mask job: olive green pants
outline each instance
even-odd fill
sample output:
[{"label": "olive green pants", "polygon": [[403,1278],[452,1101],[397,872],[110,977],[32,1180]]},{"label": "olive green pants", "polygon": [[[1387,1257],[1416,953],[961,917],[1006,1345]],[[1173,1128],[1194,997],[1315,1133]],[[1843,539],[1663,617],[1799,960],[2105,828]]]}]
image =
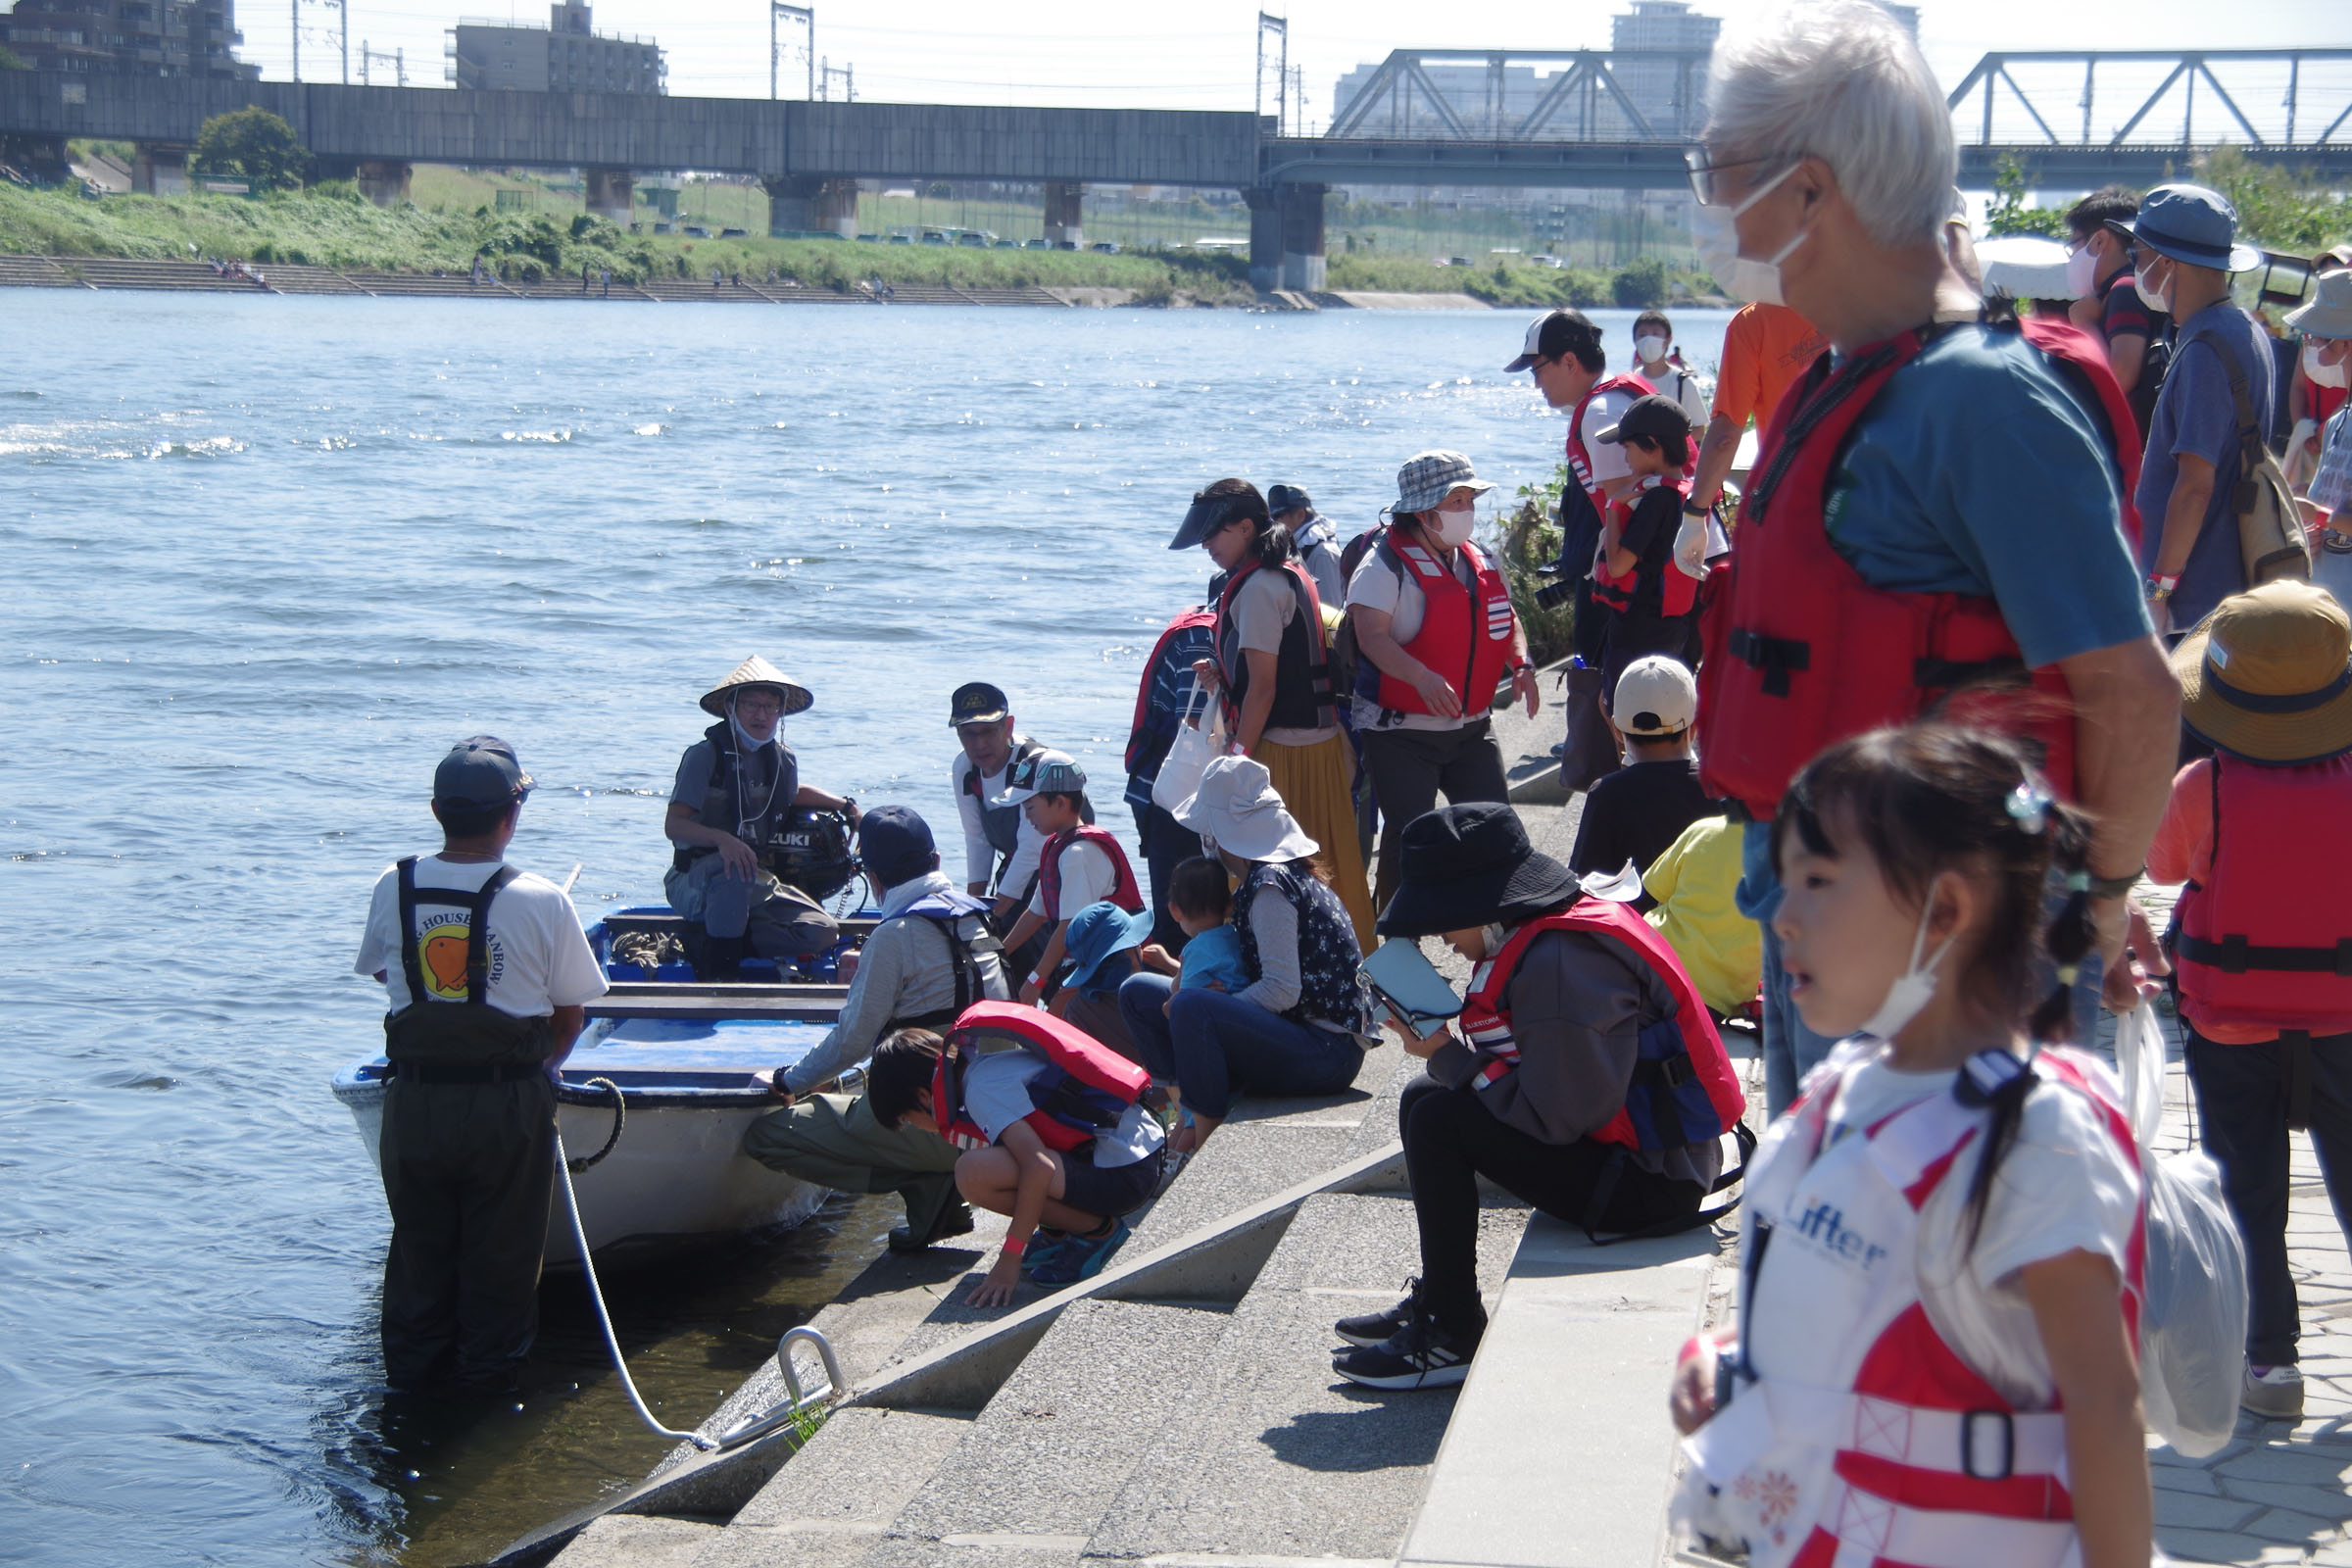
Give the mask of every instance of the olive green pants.
[{"label": "olive green pants", "polygon": [[553,1184],[554,1094],[543,1074],[514,1083],[479,1085],[423,1084],[396,1077],[386,1090],[381,1136],[381,1170],[393,1225],[382,1293],[381,1331],[387,1380],[397,1387],[415,1387],[451,1372],[463,1383],[504,1386],[519,1371],[535,1337],[538,1318],[537,1289],[546,1243]]},{"label": "olive green pants", "polygon": [[944,1206],[956,1199],[954,1172],[959,1152],[912,1115],[897,1130],[878,1124],[864,1096],[811,1095],[756,1120],[744,1135],[743,1152],[766,1165],[817,1185],[852,1194],[898,1192],[906,1202],[908,1226],[917,1237],[925,1236]]}]

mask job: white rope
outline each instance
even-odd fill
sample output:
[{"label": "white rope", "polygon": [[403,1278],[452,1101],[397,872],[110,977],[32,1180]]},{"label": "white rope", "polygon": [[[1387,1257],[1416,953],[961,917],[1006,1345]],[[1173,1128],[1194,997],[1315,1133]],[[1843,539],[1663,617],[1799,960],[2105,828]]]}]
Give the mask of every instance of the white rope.
[{"label": "white rope", "polygon": [[594,1267],[559,1126],[555,1133],[555,1159],[564,1194],[570,1228],[580,1255],[584,1275],[616,1374],[638,1416],[655,1434],[673,1440],[690,1443],[703,1451],[714,1451],[720,1445],[699,1434],[667,1428],[655,1418],[642,1397],[628,1370],[617,1341]]}]

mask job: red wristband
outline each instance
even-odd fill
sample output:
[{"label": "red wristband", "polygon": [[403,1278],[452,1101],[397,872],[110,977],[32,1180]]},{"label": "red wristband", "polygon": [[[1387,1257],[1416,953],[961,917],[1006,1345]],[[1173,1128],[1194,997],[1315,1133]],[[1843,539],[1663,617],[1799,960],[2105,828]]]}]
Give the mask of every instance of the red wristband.
[{"label": "red wristband", "polygon": [[1023,1254],[1028,1244],[1028,1238],[1023,1237],[1017,1238],[1008,1234],[1002,1243],[1002,1250],[1004,1255],[1016,1258]]}]

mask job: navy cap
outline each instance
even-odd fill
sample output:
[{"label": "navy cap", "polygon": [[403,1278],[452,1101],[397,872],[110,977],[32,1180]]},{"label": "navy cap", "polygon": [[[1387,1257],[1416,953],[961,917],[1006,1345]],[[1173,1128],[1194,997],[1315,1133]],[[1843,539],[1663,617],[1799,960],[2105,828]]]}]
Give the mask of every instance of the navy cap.
[{"label": "navy cap", "polygon": [[1197,494],[1168,549],[1178,551],[1199,547],[1213,534],[1241,518],[1261,518],[1271,516],[1266,504],[1254,486],[1245,485],[1240,490],[1212,496],[1205,490]]},{"label": "navy cap", "polygon": [[1295,510],[1312,511],[1312,502],[1307,492],[1296,485],[1285,483],[1271,485],[1264,495],[1269,512],[1276,515]]},{"label": "navy cap", "polygon": [[1604,444],[1621,444],[1631,437],[1644,437],[1654,440],[1689,436],[1693,428],[1690,416],[1677,401],[1661,394],[1650,394],[1640,398],[1630,405],[1616,423],[1598,432],[1593,439]]},{"label": "navy cap", "polygon": [[986,682],[970,682],[956,688],[951,699],[951,727],[959,727],[966,724],[996,722],[1006,717],[1010,710],[1007,697],[1001,688]]},{"label": "navy cap", "polygon": [[1572,352],[1580,345],[1596,349],[1601,341],[1598,329],[1579,311],[1563,306],[1536,318],[1527,329],[1521,354],[1504,367],[1506,372],[1515,373],[1528,369],[1541,360],[1554,360]]},{"label": "navy cap", "polygon": [[2143,198],[2135,219],[2110,220],[2107,226],[2165,257],[2184,264],[2230,272],[2248,271],[2262,264],[2262,255],[2255,247],[2234,243],[2238,217],[2231,203],[2219,192],[2194,184],[2175,183],[2157,186]]},{"label": "navy cap", "polygon": [[910,808],[884,805],[862,813],[858,828],[858,851],[862,862],[886,890],[912,880],[935,868],[938,859],[934,838],[925,820]]},{"label": "navy cap", "polygon": [[520,803],[534,786],[534,780],[521,769],[512,746],[497,737],[481,735],[460,742],[440,762],[435,771],[433,800],[437,802],[492,806]]}]

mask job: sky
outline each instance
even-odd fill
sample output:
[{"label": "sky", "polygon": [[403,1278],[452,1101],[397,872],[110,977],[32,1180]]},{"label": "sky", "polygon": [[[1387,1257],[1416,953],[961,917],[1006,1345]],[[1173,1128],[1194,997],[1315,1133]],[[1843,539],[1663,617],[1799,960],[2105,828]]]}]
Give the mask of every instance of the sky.
[{"label": "sky", "polygon": [[[856,7],[815,0],[815,54],[835,67],[853,66],[859,100],[1245,110],[1251,108],[1257,0],[1199,0],[1162,10],[1105,6],[1099,0],[1032,0],[977,6],[966,0],[872,0]],[[2220,5],[2211,0],[2135,0],[2127,6],[2052,6],[2048,0],[1929,0],[1922,8],[1921,41],[1930,63],[1948,90],[1986,51],[2004,49],[2352,47],[2352,4],[2344,0],[2265,0],[2259,5]],[[1436,12],[1423,0],[1292,0],[1288,9],[1292,65],[1302,68],[1308,123],[1318,130],[1329,119],[1334,82],[1348,70],[1399,48],[1606,49],[1618,0],[1583,0],[1543,7],[1490,0],[1454,0]],[[596,31],[655,38],[667,53],[669,92],[689,96],[765,96],[768,88],[768,29],[765,0],[594,0]],[[377,51],[405,50],[411,85],[444,86],[446,30],[461,18],[546,24],[546,0],[348,0],[353,81],[361,79],[362,43]],[[339,79],[338,10],[331,0],[246,0],[237,7],[245,58],[271,79],[289,75],[290,14],[300,11],[305,79]],[[782,95],[805,96],[808,73],[792,27]],[[1695,9],[1734,21],[1763,9],[1765,0],[1698,0]],[[392,67],[379,59],[372,79],[388,85]],[[2054,91],[2062,108],[2079,96],[2079,88]],[[2336,67],[2331,80],[2352,83],[2352,68]],[[2278,99],[2269,85],[2249,96]],[[1273,109],[1270,70],[1264,107]]]}]

